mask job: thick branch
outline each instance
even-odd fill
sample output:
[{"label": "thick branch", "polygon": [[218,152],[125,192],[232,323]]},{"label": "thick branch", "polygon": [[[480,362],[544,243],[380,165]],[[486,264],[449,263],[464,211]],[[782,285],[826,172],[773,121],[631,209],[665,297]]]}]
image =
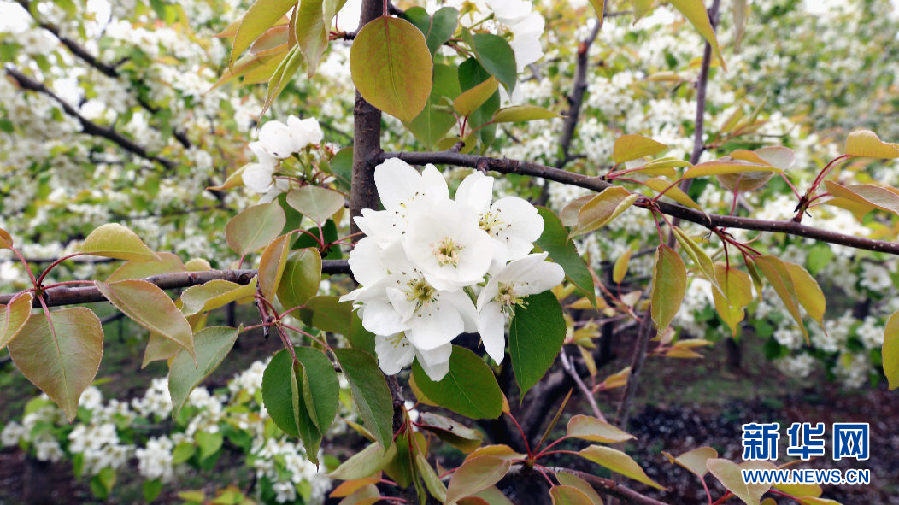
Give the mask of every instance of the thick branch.
[{"label": "thick branch", "polygon": [[6,73],[15,80],[20,87],[26,90],[41,93],[56,101],[66,114],[77,120],[80,124],[84,133],[106,139],[118,145],[125,150],[140,157],[159,164],[167,169],[172,169],[176,165],[173,161],[148,152],[146,148],[136,143],[110,127],[102,126],[97,124],[81,115],[80,112],[49,89],[42,83],[24,74],[13,68],[6,68]]},{"label": "thick branch", "polygon": [[[828,243],[843,245],[859,249],[883,252],[899,256],[899,243],[863,238],[805,225],[792,221],[764,220],[725,215],[709,214],[679,205],[659,202],[658,207],[665,214],[698,224],[710,229],[721,227],[770,232],[784,233],[813,239]],[[581,187],[601,192],[612,185],[600,177],[583,175],[531,162],[502,158],[492,158],[458,153],[450,151],[438,152],[389,152],[381,154],[379,161],[389,158],[396,157],[415,165],[424,165],[428,163],[441,164],[476,168],[504,173],[514,173],[539,177],[562,183]],[[649,199],[643,198],[635,204],[639,206],[646,206]]]},{"label": "thick branch", "polygon": [[[193,272],[160,274],[143,279],[165,290],[182,288],[205,283],[211,280],[220,279],[244,285],[249,283],[256,275],[256,269],[242,269],[238,270],[217,270]],[[106,301],[106,299],[96,287],[90,286],[82,287],[60,286],[44,290],[45,299],[48,306],[57,306]],[[322,265],[322,273],[329,274],[342,274],[349,273],[349,266],[347,261],[341,260],[323,260]],[[15,294],[0,295],[0,304],[8,304]],[[40,303],[36,298],[34,306],[39,307]]]},{"label": "thick branch", "polygon": [[610,479],[603,478],[587,473],[563,467],[546,467],[546,470],[555,473],[568,473],[576,476],[588,482],[601,493],[611,495],[619,498],[627,503],[632,503],[644,505],[669,505],[664,502],[659,501],[647,496],[641,494],[621,484]]}]

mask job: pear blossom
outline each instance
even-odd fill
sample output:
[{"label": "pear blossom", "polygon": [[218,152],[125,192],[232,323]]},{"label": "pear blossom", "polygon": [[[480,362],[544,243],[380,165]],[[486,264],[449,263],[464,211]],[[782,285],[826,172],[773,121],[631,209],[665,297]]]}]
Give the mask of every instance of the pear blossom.
[{"label": "pear blossom", "polygon": [[510,262],[492,276],[478,297],[478,321],[477,326],[487,353],[498,363],[502,361],[505,347],[504,331],[507,317],[510,316],[515,306],[521,304],[525,297],[545,291],[559,284],[564,277],[564,271],[558,264],[546,261],[547,252],[527,256],[521,259]]},{"label": "pear blossom", "polygon": [[529,255],[543,230],[543,219],[531,204],[520,198],[502,198],[492,203],[494,179],[479,172],[472,173],[463,180],[452,200],[446,181],[436,167],[429,165],[420,173],[401,159],[392,158],[375,167],[374,178],[384,210],[365,209],[354,221],[367,236],[359,241],[350,255],[349,265],[360,287],[340,298],[353,303],[365,329],[375,334],[375,348],[381,370],[394,375],[416,360],[432,380],[440,380],[448,373],[453,340],[461,333],[480,331],[487,353],[499,362],[503,357],[505,317],[523,297],[549,289],[559,283],[564,275],[559,265],[546,261],[546,253]]}]

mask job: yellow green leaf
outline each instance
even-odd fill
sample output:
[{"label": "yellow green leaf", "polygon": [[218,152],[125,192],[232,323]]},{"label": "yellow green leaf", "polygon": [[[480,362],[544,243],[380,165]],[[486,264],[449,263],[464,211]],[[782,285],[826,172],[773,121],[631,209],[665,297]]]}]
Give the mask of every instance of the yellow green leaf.
[{"label": "yellow green leaf", "polygon": [[711,24],[706,8],[702,0],[671,0],[671,4],[683,14],[712,47],[713,52],[721,64],[722,68],[726,68],[725,62],[721,53],[714,28]]},{"label": "yellow green leaf", "polygon": [[260,116],[264,114],[292,79],[295,74],[304,60],[302,52],[298,46],[293,46],[277,66],[269,79],[265,98]]},{"label": "yellow green leaf", "polygon": [[182,272],[187,271],[182,261],[177,255],[167,252],[157,252],[158,259],[148,260],[136,260],[126,261],[115,270],[106,280],[106,282],[114,282],[119,280],[144,278],[160,274]]},{"label": "yellow green leaf", "polygon": [[685,264],[676,251],[664,244],[660,244],[657,249],[656,254],[651,293],[651,306],[650,311],[652,319],[660,331],[666,328],[674,318],[686,293],[686,271]]},{"label": "yellow green leaf", "polygon": [[639,195],[633,193],[620,186],[610,186],[594,197],[581,208],[578,213],[578,225],[572,232],[573,236],[590,232],[602,227],[630,207],[637,199]]},{"label": "yellow green leaf", "polygon": [[619,443],[634,438],[634,436],[604,421],[597,418],[581,414],[577,414],[570,419],[567,426],[567,436],[601,443]]},{"label": "yellow green leaf", "polygon": [[449,483],[446,494],[446,504],[450,505],[467,496],[473,495],[495,484],[506,475],[511,465],[511,461],[494,456],[485,455],[468,459],[455,471]]},{"label": "yellow green leaf", "polygon": [[290,191],[286,196],[286,202],[299,212],[318,224],[323,223],[334,214],[344,207],[345,201],[344,196],[336,191],[323,187],[312,185],[307,185],[298,189]]},{"label": "yellow green leaf", "polygon": [[175,413],[179,412],[189,396],[191,391],[215,370],[221,363],[230,351],[238,336],[237,328],[222,326],[206,328],[195,335],[196,351],[196,356],[183,350],[178,352],[170,364],[168,376],[168,385]]},{"label": "yellow green leaf", "polygon": [[268,50],[262,53],[250,53],[243,56],[239,59],[231,66],[225,69],[223,73],[210,89],[210,91],[215,89],[233,80],[243,76],[245,84],[251,84],[250,79],[246,78],[252,73],[255,77],[255,72],[261,69],[267,69],[267,73],[264,80],[268,79],[280,63],[290,48],[285,44],[272,50]]},{"label": "yellow green leaf", "polygon": [[841,185],[829,180],[824,182],[826,189],[831,195],[849,200],[872,208],[876,208],[890,212],[899,215],[899,194],[891,188],[872,185]]},{"label": "yellow green leaf", "polygon": [[453,107],[457,114],[461,116],[468,116],[488,100],[497,90],[499,83],[495,77],[491,77],[486,80],[463,92],[453,101]]},{"label": "yellow green leaf", "polygon": [[12,238],[8,232],[0,227],[0,249],[9,249],[13,247],[14,242]]},{"label": "yellow green leaf", "polygon": [[553,119],[562,116],[548,109],[542,107],[531,105],[518,105],[497,110],[491,121],[494,123],[528,121]]},{"label": "yellow green leaf", "polygon": [[328,497],[335,498],[339,498],[348,496],[352,494],[357,490],[369,484],[377,484],[381,478],[381,473],[379,472],[371,477],[359,479],[346,480],[332,490]]},{"label": "yellow green leaf", "polygon": [[315,73],[322,55],[328,44],[328,31],[330,20],[324,20],[323,0],[299,0],[296,18],[295,32],[297,43],[301,49],[307,65],[307,76],[312,77]]},{"label": "yellow green leaf", "polygon": [[589,496],[582,491],[572,486],[562,485],[551,486],[549,493],[553,505],[593,505],[593,503]]},{"label": "yellow green leaf", "polygon": [[716,263],[715,268],[715,275],[722,292],[714,290],[713,295],[714,305],[721,318],[732,330],[732,335],[736,337],[739,327],[739,323],[744,319],[744,309],[753,299],[751,281],[750,276],[744,272],[732,267],[728,267],[722,263]]},{"label": "yellow green leaf", "polygon": [[686,452],[677,457],[675,457],[666,452],[662,452],[670,462],[678,464],[700,478],[701,478],[708,472],[707,463],[710,459],[717,458],[718,454],[714,448],[708,447],[700,447]]},{"label": "yellow green leaf", "polygon": [[785,266],[782,260],[774,256],[766,255],[754,257],[753,262],[769,282],[783,302],[788,311],[799,326],[808,342],[808,334],[802,319],[799,309],[799,304],[790,273]]},{"label": "yellow green leaf", "polygon": [[596,16],[601,19],[603,17],[605,0],[590,0],[590,2],[593,7],[595,11]]},{"label": "yellow green leaf", "polygon": [[889,384],[889,388],[892,390],[899,387],[899,310],[891,315],[884,328],[884,342],[882,348],[882,357],[884,372]]},{"label": "yellow green leaf", "polygon": [[616,283],[621,283],[627,272],[629,261],[633,252],[631,248],[628,248],[626,252],[617,258],[613,266],[613,281]]},{"label": "yellow green leaf", "polygon": [[760,164],[748,161],[729,159],[724,158],[698,164],[687,170],[681,178],[689,179],[714,175],[729,174],[738,174],[758,172],[765,172],[782,173],[783,170],[768,164]]},{"label": "yellow green leaf", "polygon": [[687,254],[699,269],[701,273],[706,279],[710,281],[715,291],[721,291],[721,288],[715,275],[715,271],[713,262],[701,247],[688,235],[680,227],[673,227],[672,229],[677,240],[681,245]]},{"label": "yellow green leaf", "polygon": [[225,237],[228,244],[236,253],[242,256],[251,252],[255,251],[269,243],[281,232],[285,224],[286,220],[284,211],[277,201],[249,207],[230,219],[226,226]]},{"label": "yellow green leaf", "polygon": [[12,299],[8,305],[0,305],[0,351],[4,348],[16,337],[18,333],[28,320],[31,315],[33,296],[30,292],[21,292]]},{"label": "yellow green leaf", "polygon": [[278,299],[285,308],[290,309],[301,305],[318,292],[321,278],[321,260],[319,251],[313,247],[291,252],[288,257],[283,275],[277,290]]},{"label": "yellow green leaf", "polygon": [[768,462],[757,462],[749,461],[739,465],[728,460],[715,458],[708,460],[707,466],[709,470],[721,483],[726,488],[739,498],[749,505],[760,505],[761,496],[771,487],[767,485],[756,485],[744,483],[742,476],[741,469],[760,468],[774,467]]},{"label": "yellow green leaf", "polygon": [[51,325],[46,314],[39,314],[28,319],[15,338],[9,344],[9,352],[16,366],[26,377],[59,405],[70,422],[75,417],[81,393],[89,386],[96,376],[103,355],[103,332],[101,322],[90,309],[83,307],[72,307],[49,312]]},{"label": "yellow green leaf", "polygon": [[270,28],[276,25],[288,10],[296,4],[298,0],[256,0],[243,17],[234,34],[234,40],[232,46],[231,59],[232,63],[261,35]]},{"label": "yellow green leaf", "polygon": [[825,297],[820,287],[815,279],[801,266],[791,262],[783,261],[784,266],[788,272],[791,280],[793,284],[797,299],[809,315],[823,327],[823,319],[826,309],[826,302]]},{"label": "yellow green leaf", "polygon": [[192,286],[186,289],[180,297],[182,304],[181,310],[186,315],[192,315],[212,310],[236,301],[253,300],[256,290],[256,279],[252,280],[250,284],[242,285],[220,279],[213,279],[201,285]]},{"label": "yellow green leaf", "polygon": [[277,238],[269,244],[261,255],[260,264],[258,270],[258,285],[263,297],[270,301],[274,300],[274,296],[276,292],[286,265],[287,258],[290,247],[292,233],[288,233]]},{"label": "yellow green leaf", "polygon": [[599,495],[589,483],[573,474],[563,472],[559,472],[554,475],[561,485],[573,487],[586,495],[589,499],[591,504],[596,505],[602,505],[603,501]]},{"label": "yellow green leaf", "polygon": [[168,295],[157,286],[146,281],[138,279],[128,279],[110,283],[96,282],[97,287],[106,298],[121,311],[140,325],[175,342],[193,355],[194,350],[192,329],[185,317]]},{"label": "yellow green leaf", "polygon": [[127,260],[141,260],[158,259],[155,253],[147,247],[141,239],[132,231],[126,227],[116,223],[110,223],[101,226],[92,231],[78,249],[78,253]]},{"label": "yellow green leaf", "polygon": [[216,186],[210,186],[205,189],[211,191],[222,191],[243,185],[242,175],[247,165],[241,167],[229,175],[224,183],[220,185]]},{"label": "yellow green leaf", "polygon": [[628,134],[616,139],[613,149],[613,160],[616,164],[641,158],[645,156],[652,156],[666,150],[667,146],[656,141],[650,138],[634,134]]},{"label": "yellow green leaf", "polygon": [[607,447],[595,445],[592,445],[580,451],[579,455],[604,467],[610,470],[653,487],[657,489],[664,490],[663,486],[648,477],[640,466],[628,455],[618,450]]},{"label": "yellow green leaf", "polygon": [[663,197],[668,198],[682,205],[696,209],[701,209],[701,207],[675,184],[668,180],[660,177],[654,177],[642,182],[646,185],[658,193],[665,191]]},{"label": "yellow green leaf", "polygon": [[607,390],[625,386],[631,371],[631,367],[628,366],[618,372],[611,374],[599,384],[600,389]]},{"label": "yellow green leaf", "polygon": [[388,16],[381,16],[366,24],[358,33],[351,47],[350,63],[352,79],[363,98],[377,108],[404,121],[412,121],[426,106],[432,87],[432,56],[421,31],[408,21]]},{"label": "yellow green leaf", "polygon": [[885,158],[890,159],[899,158],[899,144],[891,143],[887,143],[880,140],[876,133],[866,130],[859,130],[849,134],[846,144],[845,154],[852,156],[862,157]]},{"label": "yellow green leaf", "polygon": [[145,368],[150,362],[168,360],[173,357],[182,349],[180,345],[156,332],[150,331],[147,343],[145,349],[141,368]]},{"label": "yellow green leaf", "polygon": [[795,497],[819,497],[823,491],[820,485],[816,484],[775,484],[773,487]]}]

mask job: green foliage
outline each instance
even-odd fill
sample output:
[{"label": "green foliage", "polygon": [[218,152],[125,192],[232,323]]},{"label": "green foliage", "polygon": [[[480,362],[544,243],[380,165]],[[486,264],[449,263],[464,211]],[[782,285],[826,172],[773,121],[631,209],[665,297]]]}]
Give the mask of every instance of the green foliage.
[{"label": "green foliage", "polygon": [[413,373],[416,385],[429,399],[441,406],[473,419],[493,419],[499,416],[502,410],[503,395],[491,370],[482,359],[467,349],[454,345],[447,374],[441,381],[432,381],[416,361],[413,366]]},{"label": "green foliage", "polygon": [[538,382],[554,362],[565,339],[567,326],[562,315],[562,309],[557,299],[550,291],[527,297],[515,308],[509,331],[509,353],[516,378],[523,398],[526,392]]}]

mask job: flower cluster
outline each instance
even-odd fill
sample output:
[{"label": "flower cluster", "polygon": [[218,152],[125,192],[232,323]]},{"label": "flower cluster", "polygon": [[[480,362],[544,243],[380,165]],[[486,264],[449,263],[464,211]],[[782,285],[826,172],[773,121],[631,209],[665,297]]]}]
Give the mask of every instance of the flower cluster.
[{"label": "flower cluster", "polygon": [[492,202],[494,179],[476,171],[462,181],[451,200],[446,179],[433,165],[428,165],[421,174],[401,159],[391,158],[375,168],[374,178],[384,210],[365,209],[355,222],[366,235],[356,246],[349,258],[350,268],[361,287],[340,299],[354,302],[365,328],[376,335],[376,350],[382,370],[389,374],[396,374],[416,357],[431,379],[439,380],[447,373],[452,340],[462,332],[478,332],[489,355],[497,362],[502,362],[505,346],[504,327],[511,310],[527,296],[547,290],[560,283],[565,274],[559,265],[546,261],[546,253],[530,254],[534,243],[543,232],[543,220],[533,205],[518,197],[505,197]]},{"label": "flower cluster", "polygon": [[312,118],[302,120],[294,116],[289,116],[286,123],[276,120],[267,121],[259,130],[258,140],[249,144],[249,148],[255,154],[257,161],[249,164],[243,169],[242,178],[245,186],[256,193],[265,193],[272,189],[275,183],[273,175],[279,161],[303,150],[308,146],[320,144],[323,136],[319,123],[316,119]]}]

